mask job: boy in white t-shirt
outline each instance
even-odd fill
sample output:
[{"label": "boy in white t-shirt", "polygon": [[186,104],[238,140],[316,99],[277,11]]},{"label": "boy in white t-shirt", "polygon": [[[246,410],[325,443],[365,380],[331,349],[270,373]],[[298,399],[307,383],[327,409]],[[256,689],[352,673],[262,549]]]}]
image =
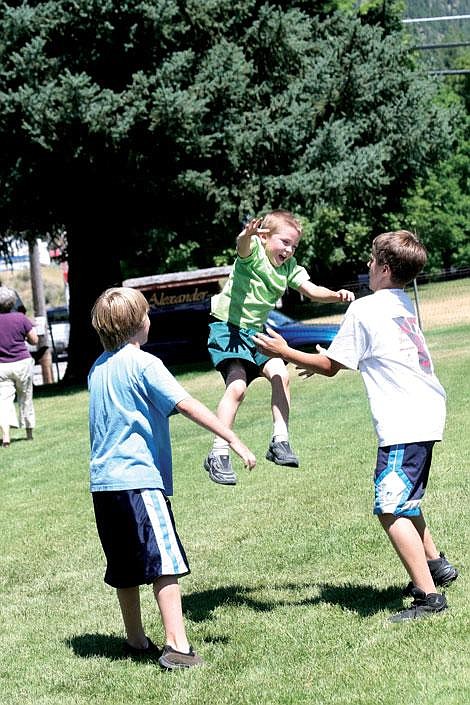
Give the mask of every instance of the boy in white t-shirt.
[{"label": "boy in white t-shirt", "polygon": [[375,474],[375,500],[374,511],[412,580],[404,592],[414,597],[411,607],[391,616],[391,621],[414,619],[442,611],[447,607],[445,594],[436,594],[436,585],[445,586],[457,578],[458,572],[436,548],[420,508],[428,478],[434,442],[441,441],[445,422],[445,392],[435,374],[427,346],[417,322],[412,302],[403,289],[423,268],[427,257],[425,249],[416,236],[408,231],[382,233],[374,239],[369,264],[369,287],[374,293],[351,303],[338,333],[328,350],[319,349],[321,354],[310,354],[289,348],[283,339],[271,330],[270,335],[258,334],[253,338],[262,352],[295,363],[305,377],[316,373],[332,377],[341,369],[359,369],[365,385],[379,444]]}]

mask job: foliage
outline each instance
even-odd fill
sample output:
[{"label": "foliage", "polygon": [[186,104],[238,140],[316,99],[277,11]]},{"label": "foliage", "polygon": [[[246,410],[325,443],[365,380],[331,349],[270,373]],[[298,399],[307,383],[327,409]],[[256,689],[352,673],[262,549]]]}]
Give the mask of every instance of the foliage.
[{"label": "foliage", "polygon": [[[470,130],[469,106],[470,96],[470,75],[447,75],[441,81],[440,99],[456,109],[453,146],[451,155],[425,171],[410,190],[403,202],[405,221],[419,232],[429,251],[429,270],[456,267],[468,267],[470,262],[470,144],[469,140]],[[434,50],[419,52],[419,65],[427,70],[440,69],[470,69],[470,53],[467,48],[455,46],[446,48],[446,44],[468,41],[468,21],[458,20],[443,22],[421,23],[407,26],[411,41],[418,45],[434,45]],[[413,17],[448,16],[466,13],[469,4],[458,0],[422,0],[418,2],[408,2],[408,15]]]},{"label": "foliage", "polygon": [[456,153],[430,172],[426,179],[419,180],[413,192],[403,203],[407,222],[419,232],[429,251],[428,270],[436,270],[452,267],[470,267],[470,194],[469,190],[470,178],[470,141],[462,140],[457,146]]},{"label": "foliage", "polygon": [[[453,110],[435,101],[436,88],[416,71],[401,35],[399,2],[367,3],[359,14],[333,11],[340,3],[293,0],[287,2],[248,0],[124,0],[118,4],[109,0],[45,0],[41,2],[4,2],[0,9],[0,149],[0,236],[13,232],[51,232],[55,226],[67,230],[71,303],[71,365],[88,365],[94,338],[88,323],[90,305],[101,289],[121,281],[120,261],[125,260],[127,274],[150,274],[176,267],[209,265],[232,245],[244,216],[280,206],[294,210],[311,224],[312,237],[306,245],[306,266],[333,279],[348,271],[355,260],[365,255],[371,234],[388,226],[384,214],[396,212],[401,200],[427,168],[446,155],[451,141]],[[87,288],[82,285],[82,272],[86,271]]]},{"label": "foliage", "polygon": [[[424,164],[435,159],[446,139],[446,116],[431,104],[432,90],[414,75],[397,31],[385,34],[379,25],[337,15],[319,21],[317,3],[258,3],[248,0],[231,3],[124,2],[119,5],[103,0],[75,5],[67,2],[7,3],[2,14],[4,33],[2,57],[4,177],[3,222],[21,229],[49,225],[58,219],[68,225],[76,199],[96,205],[97,193],[106,206],[118,208],[130,235],[158,225],[160,246],[149,264],[155,271],[166,266],[165,250],[190,240],[193,231],[206,243],[198,254],[199,263],[207,263],[225,245],[230,244],[244,212],[257,212],[281,204],[301,212],[313,222],[321,221],[324,208],[341,210],[344,221],[377,224],[382,209],[419,174]],[[118,243],[119,252],[135,252],[131,236]],[[168,234],[179,234],[168,244]]]}]

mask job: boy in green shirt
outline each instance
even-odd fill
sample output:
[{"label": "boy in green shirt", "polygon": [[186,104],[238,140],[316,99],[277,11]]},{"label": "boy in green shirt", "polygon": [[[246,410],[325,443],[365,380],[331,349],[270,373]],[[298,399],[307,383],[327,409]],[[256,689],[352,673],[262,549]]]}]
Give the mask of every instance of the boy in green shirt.
[{"label": "boy in green shirt", "polygon": [[[354,300],[354,293],[343,289],[336,292],[312,283],[306,270],[297,264],[294,255],[302,233],[300,222],[288,211],[279,210],[268,213],[264,218],[251,220],[237,238],[237,258],[230,276],[221,293],[213,297],[211,309],[212,318],[208,343],[209,352],[214,365],[224,377],[226,388],[217,410],[217,417],[231,429],[239,407],[244,398],[247,386],[258,376],[263,375],[272,385],[271,401],[273,421],[273,436],[266,455],[267,459],[279,465],[298,467],[299,461],[289,444],[288,424],[290,407],[289,376],[283,361],[276,358],[270,359],[258,352],[252,338],[255,333],[262,331],[269,314],[289,286],[315,301],[326,302],[349,302]],[[228,443],[216,435],[212,449],[204,461],[204,466],[212,480],[220,484],[236,485],[236,476],[231,465]]]}]

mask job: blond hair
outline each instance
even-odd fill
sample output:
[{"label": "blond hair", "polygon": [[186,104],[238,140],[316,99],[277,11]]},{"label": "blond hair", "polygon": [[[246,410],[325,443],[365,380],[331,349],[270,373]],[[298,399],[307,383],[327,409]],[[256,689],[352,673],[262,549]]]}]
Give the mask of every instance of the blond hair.
[{"label": "blond hair", "polygon": [[427,260],[427,253],[425,247],[420,241],[416,234],[405,230],[399,230],[380,234],[373,240],[372,247],[372,256],[379,265],[388,265],[391,273],[392,281],[402,286],[407,284],[412,281],[423,268]]},{"label": "blond hair", "polygon": [[99,296],[92,309],[92,324],[98,335],[105,350],[110,351],[117,349],[129,341],[139,330],[142,326],[149,309],[148,302],[140,291],[126,287],[115,287],[106,290]]},{"label": "blond hair", "polygon": [[263,219],[259,227],[265,229],[269,230],[269,237],[276,232],[281,224],[289,225],[296,229],[300,237],[302,234],[302,227],[300,223],[291,212],[284,210],[276,210],[266,214]]}]

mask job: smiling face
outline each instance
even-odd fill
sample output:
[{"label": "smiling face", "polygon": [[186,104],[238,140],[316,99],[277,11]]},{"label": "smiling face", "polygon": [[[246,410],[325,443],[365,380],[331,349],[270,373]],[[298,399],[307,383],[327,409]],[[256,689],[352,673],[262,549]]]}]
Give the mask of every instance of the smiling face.
[{"label": "smiling face", "polygon": [[274,267],[279,267],[291,258],[295,253],[301,234],[294,226],[287,223],[282,223],[272,232],[268,234],[262,233],[259,236],[269,260]]}]

